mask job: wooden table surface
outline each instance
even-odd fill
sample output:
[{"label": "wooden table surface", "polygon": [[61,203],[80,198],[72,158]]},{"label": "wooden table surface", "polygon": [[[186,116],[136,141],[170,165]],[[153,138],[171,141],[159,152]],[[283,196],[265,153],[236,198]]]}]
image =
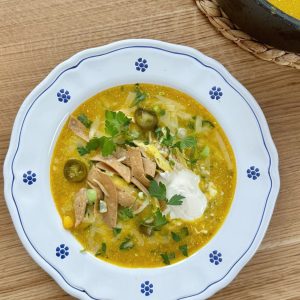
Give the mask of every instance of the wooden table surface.
[{"label": "wooden table surface", "polygon": [[[26,96],[56,65],[80,50],[128,38],[152,38],[187,45],[197,49],[221,62],[254,96],[262,108],[268,121],[280,157],[281,191],[269,229],[263,242],[255,256],[242,271],[232,284],[214,296],[213,300],[251,300],[255,299],[290,300],[300,299],[300,72],[292,69],[261,61],[240,49],[215,31],[197,8],[193,0],[121,0],[117,1],[97,0],[50,0],[46,1],[34,0],[0,0],[0,154],[2,163],[7,151],[13,122],[20,105]],[[31,259],[19,241],[6,206],[2,192],[0,204],[0,299],[72,299],[39,267]],[[1,192],[3,189],[3,178],[1,178]]]}]

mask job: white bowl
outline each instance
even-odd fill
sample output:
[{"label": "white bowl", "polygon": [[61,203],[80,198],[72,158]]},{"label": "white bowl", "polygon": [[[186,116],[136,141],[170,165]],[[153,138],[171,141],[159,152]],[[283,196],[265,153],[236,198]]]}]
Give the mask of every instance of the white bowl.
[{"label": "white bowl", "polygon": [[[254,254],[262,240],[270,220],[279,190],[278,156],[262,111],[250,93],[216,61],[191,48],[152,40],[127,40],[83,51],[57,66],[27,97],[19,110],[13,129],[10,146],[4,165],[5,195],[8,207],[20,239],[31,256],[45,271],[49,273],[66,292],[80,299],[99,299],[136,300],[145,298],[170,300],[177,299],[205,299],[230,283],[233,279]],[[237,186],[232,206],[223,226],[209,243],[189,258],[170,266],[158,268],[139,268],[131,269],[119,267],[100,260],[89,254],[80,253],[81,245],[70,233],[63,228],[51,194],[49,180],[49,165],[55,141],[66,119],[79,104],[100,91],[118,85],[137,82],[152,83],[174,87],[194,97],[215,116],[225,131],[232,145],[237,163]],[[65,250],[65,254],[60,253],[61,248]]]}]

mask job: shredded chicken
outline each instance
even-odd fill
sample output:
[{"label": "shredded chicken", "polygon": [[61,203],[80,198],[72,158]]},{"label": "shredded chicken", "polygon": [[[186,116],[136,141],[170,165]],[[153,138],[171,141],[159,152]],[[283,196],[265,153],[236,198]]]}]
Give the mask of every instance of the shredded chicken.
[{"label": "shredded chicken", "polygon": [[139,181],[134,177],[132,177],[131,182],[140,190],[144,193],[144,194],[149,195],[149,193],[145,186]]},{"label": "shredded chicken", "polygon": [[156,168],[156,163],[151,160],[146,158],[142,158],[143,162],[143,166],[144,168],[145,174],[150,176],[153,177],[155,176]]},{"label": "shredded chicken", "polygon": [[136,197],[135,197],[128,192],[124,190],[118,190],[118,202],[121,206],[126,207],[130,207],[135,203],[136,199]]},{"label": "shredded chicken", "polygon": [[132,172],[132,176],[139,180],[145,187],[148,187],[150,185],[150,181],[146,178],[145,170],[144,169],[143,162],[140,149],[137,147],[133,148],[132,146],[131,148],[129,148],[127,152],[130,160],[131,168]]},{"label": "shredded chicken", "polygon": [[97,161],[108,166],[109,168],[113,170],[118,174],[128,183],[130,182],[131,176],[130,168],[126,166],[116,158],[114,157],[107,157],[107,158],[100,156],[102,155],[97,155],[90,160],[95,161]]},{"label": "shredded chicken", "polygon": [[[156,163],[150,159],[146,157],[145,153],[143,153],[144,151],[140,148],[139,148],[144,157],[142,157],[143,165],[145,174],[150,176],[153,177],[155,176],[156,167]],[[124,148],[119,147],[115,153],[114,154],[114,155],[117,159],[119,161],[126,165],[126,166],[131,167],[130,159],[128,154],[127,150],[123,149]]]},{"label": "shredded chicken", "polygon": [[103,214],[103,219],[106,224],[110,227],[112,228],[116,226],[117,220],[118,199],[116,186],[114,184],[109,176],[99,171],[98,178],[99,176],[99,181],[105,190],[107,194],[108,195],[105,195],[104,199],[107,205],[107,212]]},{"label": "shredded chicken", "polygon": [[75,227],[78,227],[83,220],[84,219],[87,203],[87,192],[86,188],[81,188],[75,195],[74,202],[75,220]]},{"label": "shredded chicken", "polygon": [[68,124],[68,128],[71,129],[74,133],[76,135],[87,142],[89,141],[89,137],[86,129],[82,123],[78,120],[75,117],[71,116]]}]

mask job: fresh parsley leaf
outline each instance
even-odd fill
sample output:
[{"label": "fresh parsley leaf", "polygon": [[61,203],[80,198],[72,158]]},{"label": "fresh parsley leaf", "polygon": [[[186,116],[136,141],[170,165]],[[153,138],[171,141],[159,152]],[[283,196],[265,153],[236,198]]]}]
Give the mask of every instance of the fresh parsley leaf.
[{"label": "fresh parsley leaf", "polygon": [[79,146],[78,145],[77,150],[80,156],[82,156],[88,154],[89,152],[86,148],[82,146]]},{"label": "fresh parsley leaf", "polygon": [[134,245],[130,238],[128,237],[120,244],[119,249],[122,250],[128,250],[133,248],[134,246]]},{"label": "fresh parsley leaf", "polygon": [[116,236],[121,233],[122,229],[123,228],[119,228],[115,227],[113,229],[113,235]]},{"label": "fresh parsley leaf", "polygon": [[180,235],[176,234],[178,233],[172,232],[171,233],[172,237],[175,242],[179,242],[181,239]]},{"label": "fresh parsley leaf", "polygon": [[189,235],[189,232],[188,227],[182,227],[180,230],[180,235],[183,237],[185,237]]},{"label": "fresh parsley leaf", "polygon": [[156,136],[159,140],[159,142],[163,145],[167,147],[172,147],[173,145],[174,140],[174,136],[171,135],[170,130],[168,127],[161,127],[163,128],[158,128],[155,130]]},{"label": "fresh parsley leaf", "polygon": [[128,208],[123,208],[119,209],[118,213],[118,217],[123,220],[125,221],[133,218],[134,217],[132,209],[131,209],[127,207]]},{"label": "fresh parsley leaf", "polygon": [[138,105],[147,98],[147,97],[146,93],[141,90],[139,84],[136,84],[135,87],[135,91],[136,95],[134,100],[131,105],[131,107]]},{"label": "fresh parsley leaf", "polygon": [[188,248],[186,244],[184,245],[179,246],[179,250],[181,251],[183,255],[187,257],[188,255]]},{"label": "fresh parsley leaf", "polygon": [[210,154],[210,148],[207,144],[202,150],[200,154],[200,157],[203,158],[207,158]]},{"label": "fresh parsley leaf", "polygon": [[174,147],[178,147],[181,151],[187,148],[191,148],[196,146],[197,144],[197,142],[195,138],[196,137],[188,136],[184,138],[180,141],[175,144],[174,143]]},{"label": "fresh parsley leaf", "polygon": [[111,155],[116,149],[116,145],[113,141],[112,138],[107,137],[103,136],[102,138],[101,136],[101,147],[103,157]]},{"label": "fresh parsley leaf", "polygon": [[88,118],[85,114],[81,113],[77,118],[86,128],[90,128],[92,123],[92,121],[88,119]]},{"label": "fresh parsley leaf", "polygon": [[154,215],[154,219],[153,226],[155,230],[160,230],[162,226],[166,225],[168,222],[166,218],[159,209],[157,209]]},{"label": "fresh parsley leaf", "polygon": [[101,246],[98,250],[95,255],[97,256],[104,255],[106,254],[106,250],[107,248],[106,243],[103,242]]},{"label": "fresh parsley leaf", "polygon": [[153,180],[150,183],[149,189],[148,189],[150,194],[152,197],[156,197],[159,200],[166,200],[166,186],[161,182],[158,183],[157,181]]},{"label": "fresh parsley leaf", "polygon": [[101,149],[102,153],[103,156],[107,156],[112,154],[116,149],[116,146],[111,137],[102,136],[101,138],[95,137],[90,140],[86,145],[85,147],[84,147],[81,146],[76,148],[81,156],[89,153],[92,151],[96,150]]},{"label": "fresh parsley leaf", "polygon": [[131,119],[126,116],[123,112],[119,111],[120,112],[106,111],[105,114],[106,119],[105,122],[105,132],[113,137],[126,131],[131,121]]},{"label": "fresh parsley leaf", "polygon": [[163,260],[163,261],[166,265],[170,265],[170,260],[175,258],[175,253],[173,252],[169,252],[171,253],[164,252],[166,253],[162,253],[160,254]]},{"label": "fresh parsley leaf", "polygon": [[183,203],[182,199],[186,198],[185,197],[181,195],[176,194],[172,196],[170,200],[168,200],[167,204],[170,205],[172,205],[177,206],[182,204]]}]

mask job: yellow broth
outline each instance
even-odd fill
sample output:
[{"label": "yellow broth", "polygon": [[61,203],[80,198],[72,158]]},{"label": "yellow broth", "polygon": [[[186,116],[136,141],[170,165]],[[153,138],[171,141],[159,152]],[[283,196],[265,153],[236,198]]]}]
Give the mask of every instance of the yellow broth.
[{"label": "yellow broth", "polygon": [[295,18],[300,20],[300,1],[298,0],[268,0],[270,3],[287,14]]},{"label": "yellow broth", "polygon": [[[174,252],[176,256],[170,263],[179,261],[186,258],[178,248],[183,245],[187,245],[189,256],[205,245],[216,233],[224,222],[230,208],[234,194],[236,182],[236,170],[234,154],[226,136],[217,121],[207,110],[191,97],[177,90],[163,86],[148,84],[140,84],[141,89],[147,94],[146,100],[141,103],[141,107],[152,108],[156,105],[164,106],[164,101],[157,99],[157,95],[169,98],[183,106],[181,113],[191,114],[191,119],[184,119],[178,118],[178,126],[184,128],[189,132],[195,131],[191,125],[196,116],[201,116],[204,120],[208,120],[214,124],[213,133],[207,132],[195,133],[199,145],[209,145],[211,150],[209,162],[198,161],[192,163],[188,166],[201,177],[200,188],[208,198],[207,208],[201,218],[191,221],[186,221],[177,219],[172,220],[159,231],[155,231],[153,236],[145,236],[139,232],[138,225],[149,212],[149,207],[133,218],[126,221],[118,220],[117,226],[122,228],[121,233],[115,236],[112,230],[105,224],[100,215],[92,222],[84,222],[76,228],[72,227],[71,232],[81,244],[83,251],[88,251],[94,254],[98,253],[97,257],[108,262],[125,267],[160,267],[165,265],[160,254]],[[80,188],[86,186],[86,182],[78,183],[71,183],[64,178],[63,170],[65,162],[72,157],[78,159],[89,165],[89,158],[96,153],[84,156],[80,156],[77,151],[77,146],[84,145],[83,141],[74,134],[65,124],[57,140],[54,150],[50,168],[50,175],[52,194],[58,211],[62,219],[66,216],[70,216],[74,221],[73,197]],[[122,110],[126,112],[132,110],[128,104],[128,96],[134,89],[134,85],[123,85],[106,90],[92,97],[82,104],[73,112],[73,116],[77,116],[81,113],[86,114],[90,120],[100,120],[99,131],[104,134],[105,118],[105,110],[117,111]],[[184,227],[188,228],[188,235],[184,237],[178,242],[173,240],[171,232],[179,233]],[[135,245],[132,249],[124,250],[119,249],[120,245],[129,235]],[[207,189],[208,183],[212,181],[217,192],[216,197],[210,197]],[[222,138],[226,154],[216,138],[216,133]],[[209,180],[203,172],[203,168],[208,168],[210,172]],[[101,253],[101,247],[104,242],[106,246],[105,254]],[[171,107],[167,106],[166,114]],[[228,165],[228,158],[231,162],[231,166]],[[88,210],[88,214],[93,212]]]}]

